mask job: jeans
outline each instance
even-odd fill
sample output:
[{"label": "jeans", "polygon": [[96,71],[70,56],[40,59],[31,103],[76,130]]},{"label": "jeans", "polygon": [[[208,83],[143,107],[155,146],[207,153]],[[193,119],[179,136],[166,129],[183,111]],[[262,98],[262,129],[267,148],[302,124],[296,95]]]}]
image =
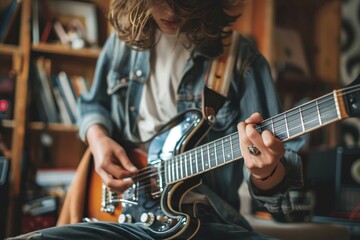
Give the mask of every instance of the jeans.
[{"label": "jeans", "polygon": [[[85,223],[74,224],[55,227],[44,229],[12,238],[8,238],[8,240],[76,240],[155,240],[146,227],[140,223],[126,223],[120,224],[112,222],[83,222]],[[183,208],[184,212],[188,214],[192,212],[194,216],[201,221],[200,227],[194,238],[196,240],[222,239],[231,240],[239,239],[240,240],[270,240],[274,238],[253,232],[248,226],[240,226],[238,225],[225,223],[210,206],[206,206],[202,204],[192,204]]]}]

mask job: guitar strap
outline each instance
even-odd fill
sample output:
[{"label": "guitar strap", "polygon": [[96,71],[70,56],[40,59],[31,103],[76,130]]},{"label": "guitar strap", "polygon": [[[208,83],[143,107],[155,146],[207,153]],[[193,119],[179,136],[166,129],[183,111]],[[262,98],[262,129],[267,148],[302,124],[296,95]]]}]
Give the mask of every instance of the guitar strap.
[{"label": "guitar strap", "polygon": [[229,34],[229,36],[223,39],[224,51],[222,55],[212,61],[205,76],[205,84],[203,92],[203,104],[202,108],[203,116],[208,123],[210,125],[214,123],[217,111],[221,108],[226,101],[231,81],[233,77],[233,71],[237,53],[238,45],[240,34],[236,31],[232,31],[232,34]]},{"label": "guitar strap", "polygon": [[[203,92],[203,117],[210,126],[214,123],[217,111],[222,107],[226,100],[228,95],[230,85],[233,78],[234,70],[238,49],[240,34],[234,30],[231,35],[224,40],[224,51],[222,55],[212,61],[205,77],[205,84]],[[234,223],[251,231],[251,227],[242,215],[226,202],[220,198],[205,185],[201,185],[199,192],[206,195],[213,206],[218,215],[225,221],[231,224]],[[216,203],[212,200],[216,199]]]}]

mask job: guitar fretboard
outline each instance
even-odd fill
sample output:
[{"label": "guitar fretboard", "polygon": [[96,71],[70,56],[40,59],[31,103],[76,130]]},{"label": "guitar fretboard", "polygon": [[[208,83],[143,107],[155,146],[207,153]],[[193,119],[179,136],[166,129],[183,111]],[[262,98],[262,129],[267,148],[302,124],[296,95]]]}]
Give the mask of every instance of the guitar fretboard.
[{"label": "guitar fretboard", "polygon": [[[271,132],[282,141],[286,141],[323,126],[339,120],[342,118],[340,113],[336,95],[334,92],[287,111],[283,113],[263,121],[257,125],[256,129],[260,133],[266,130]],[[195,148],[191,150],[178,155],[169,160],[164,163],[165,180],[169,184],[197,175],[227,164],[242,158],[239,143],[238,132],[232,134]]]}]

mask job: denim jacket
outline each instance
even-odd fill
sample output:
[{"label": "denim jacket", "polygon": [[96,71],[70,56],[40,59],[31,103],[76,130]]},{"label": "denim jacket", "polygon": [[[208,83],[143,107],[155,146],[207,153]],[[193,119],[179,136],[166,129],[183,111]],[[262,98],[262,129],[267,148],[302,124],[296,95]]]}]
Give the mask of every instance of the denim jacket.
[{"label": "denim jacket", "polygon": [[[87,94],[80,97],[78,101],[79,118],[78,123],[80,137],[85,140],[86,131],[92,124],[101,124],[111,133],[115,132],[123,139],[134,141],[139,141],[139,136],[137,126],[137,119],[143,86],[149,78],[150,64],[150,52],[131,49],[117,38],[113,33],[108,39],[98,60],[91,91]],[[238,122],[243,121],[253,113],[258,112],[266,119],[279,113],[281,109],[275,90],[269,67],[265,59],[245,38],[240,37],[239,48],[227,101],[219,111],[214,124],[204,141],[209,141],[232,133],[237,131],[236,126]],[[244,178],[248,183],[251,195],[271,212],[290,212],[291,208],[287,190],[302,186],[303,182],[301,161],[296,152],[302,147],[304,140],[300,137],[285,143],[286,154],[282,160],[286,170],[286,175],[284,180],[276,190],[269,192],[261,192],[253,186],[249,179],[249,172],[241,160],[205,174],[202,176],[203,184],[198,191],[206,194],[211,202],[224,219],[230,222],[237,222],[240,205],[238,190]],[[177,109],[178,113],[194,108],[201,109],[205,72],[211,60],[222,53],[222,48],[214,48],[210,50],[194,49],[184,69],[184,74],[177,92]]]}]

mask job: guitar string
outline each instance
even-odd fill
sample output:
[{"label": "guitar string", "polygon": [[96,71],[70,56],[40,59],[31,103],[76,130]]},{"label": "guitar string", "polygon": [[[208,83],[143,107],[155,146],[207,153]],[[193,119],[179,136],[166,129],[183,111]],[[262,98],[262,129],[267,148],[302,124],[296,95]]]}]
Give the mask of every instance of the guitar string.
[{"label": "guitar string", "polygon": [[[280,132],[278,131],[278,135],[281,135],[286,133],[288,131],[284,130],[286,131],[280,131]],[[259,127],[258,128],[258,129],[263,128],[267,128],[265,127],[270,126],[270,124],[268,125],[263,125]],[[284,122],[283,118],[281,121],[273,121],[273,122],[276,126],[276,123]],[[301,111],[305,111],[307,110],[315,108],[313,107],[306,109],[305,108]],[[312,122],[317,121],[317,119],[313,121],[306,122],[307,124],[312,123]],[[277,129],[278,130],[282,130],[280,125],[280,127],[276,127]],[[289,115],[287,117],[289,118],[293,115]],[[139,173],[139,176],[141,176],[141,170]],[[288,130],[291,130],[296,129],[294,128],[290,129]],[[264,120],[264,122],[267,121],[269,120]],[[145,167],[144,170],[147,170]],[[293,116],[295,115],[294,113]],[[295,126],[298,127],[300,126]],[[296,115],[298,115],[297,113]],[[285,128],[284,126],[283,128]],[[226,137],[228,137],[227,135]],[[210,142],[209,144],[211,144]],[[178,154],[177,156],[179,156]]]},{"label": "guitar string", "polygon": [[[158,173],[154,171],[154,166],[149,166],[144,168],[135,176],[139,182],[143,182],[153,177],[158,175]],[[196,157],[199,153],[195,151],[202,147],[207,146],[217,141],[213,141],[206,145],[200,146],[185,153],[180,154],[175,156],[167,161],[171,161],[167,165],[175,164],[182,165],[179,163],[185,159],[180,157],[184,156],[182,155],[190,154],[190,156],[192,151]],[[340,92],[342,93],[336,96],[341,96],[357,91],[360,87],[358,86],[352,86],[342,90],[338,90],[335,92]],[[333,95],[333,93],[328,93],[330,94],[325,95],[320,98],[316,99],[302,105],[303,107],[308,106],[312,103],[320,99],[324,99],[330,95]],[[194,159],[189,162],[192,168],[200,163]],[[335,99],[332,98],[321,103],[331,102]],[[278,133],[277,135],[286,134],[288,130],[284,130],[286,131]],[[208,154],[214,155],[215,151],[208,151]],[[318,119],[306,122],[308,124],[315,121],[318,122]],[[285,114],[284,113],[271,117],[275,118]],[[308,110],[315,107],[306,108],[308,109],[303,108],[302,111]],[[230,153],[223,149],[224,154],[227,155]],[[202,168],[204,171],[212,168],[205,169],[203,165]],[[160,174],[164,173],[164,170],[160,170]],[[150,185],[144,185],[141,187],[149,187]],[[235,134],[231,134],[225,137],[230,137]],[[258,127],[263,129],[266,125]],[[236,140],[238,141],[238,137],[235,133]],[[271,119],[267,119],[262,122],[266,122]],[[322,117],[330,116],[329,115],[322,115]],[[284,122],[283,118],[282,120],[276,122]],[[302,106],[298,106],[294,110],[299,108]],[[224,160],[224,164],[229,163]],[[153,173],[149,175],[149,172],[155,172]],[[231,154],[234,155],[234,150]],[[211,167],[212,164],[208,161]],[[238,150],[237,152],[240,152],[240,148]],[[292,117],[290,115],[286,117]],[[239,146],[236,143],[235,146]],[[297,115],[296,113],[292,116]],[[324,107],[331,106],[328,105]],[[291,130],[296,129],[292,128]],[[287,112],[291,112],[291,110]],[[212,161],[214,160],[209,160]]]},{"label": "guitar string", "polygon": [[[286,132],[285,126],[281,125],[279,126],[276,127],[276,128],[278,131],[278,135],[282,135],[282,134],[286,133]],[[259,129],[263,129],[271,125],[272,124],[267,124],[269,125],[261,125],[261,126],[257,128]],[[273,121],[273,124],[276,125],[276,123],[283,123],[284,121],[284,119],[281,119],[281,121]],[[302,111],[303,112],[310,109],[311,109],[315,108],[312,106],[312,107],[305,109],[307,108],[303,108]],[[298,115],[298,113],[296,114],[286,116],[289,118],[293,116]],[[305,123],[309,123],[308,124],[313,122],[314,121],[310,121]],[[265,122],[270,120],[264,120],[264,122]],[[293,129],[289,129],[292,130],[296,128],[291,128]],[[281,130],[285,129],[284,131]],[[314,113],[316,113],[315,110]],[[317,121],[317,120],[318,119],[314,120]],[[145,168],[144,168],[145,170],[147,169]],[[327,107],[326,105],[325,107]],[[300,119],[299,117],[298,119]],[[297,125],[296,127],[298,127]]]},{"label": "guitar string", "polygon": [[[146,178],[140,179],[144,181],[141,182],[146,182],[143,180],[148,180],[149,179],[153,176],[159,176],[156,174],[151,176],[152,175],[148,176],[147,175],[147,179]],[[142,187],[138,187],[139,190],[143,188],[149,187],[152,185],[150,184],[145,185],[147,184],[143,185],[140,186]],[[238,140],[234,143],[233,141],[232,144],[232,145],[236,147],[234,148],[235,150],[238,146],[237,141],[239,140],[235,139]],[[240,154],[240,148],[237,149],[239,150],[231,151],[231,152],[233,155],[237,153],[235,152],[239,152]],[[194,163],[196,164],[199,162],[194,161],[190,162],[192,163],[192,168]],[[226,150],[223,150],[227,156],[228,153],[228,150],[224,149]],[[224,161],[224,165],[226,163],[229,163],[229,161]],[[176,162],[179,159],[175,159]],[[241,156],[242,155],[239,155],[239,159]],[[211,153],[214,153],[212,150]],[[208,170],[206,169],[204,168],[204,170]],[[212,160],[211,160],[212,162],[214,161]],[[212,165],[211,162],[210,165]],[[235,160],[237,159],[232,159]],[[228,147],[229,149],[229,146]],[[210,155],[210,152],[209,153]],[[181,161],[181,158],[180,159]]]},{"label": "guitar string", "polygon": [[[175,158],[168,160],[175,163],[178,161],[180,161],[185,160],[180,157],[173,157]],[[142,170],[141,173],[136,177],[141,177],[141,176],[146,174],[147,178],[149,176],[148,173],[149,172],[144,172],[148,170],[148,168],[145,168],[143,172]],[[287,132],[287,130],[284,131],[286,132],[281,132],[277,135],[286,134]],[[263,125],[259,127],[261,128],[265,128],[266,126],[267,125]],[[195,161],[191,161],[191,162],[196,164],[199,162]],[[302,111],[307,111],[305,110],[311,109],[309,108],[307,109],[303,108]],[[348,92],[341,95],[337,95],[340,96],[350,93]],[[291,130],[292,130],[300,126],[296,126],[295,128],[288,129]],[[328,115],[322,115],[322,117],[326,117]],[[314,121],[309,121],[311,122],[305,122],[308,124]],[[153,166],[150,166],[149,168],[153,169]],[[324,98],[328,95],[326,95],[322,97]],[[264,122],[268,121],[270,120],[264,120]],[[291,115],[286,116],[289,117],[291,117]],[[308,103],[304,105],[307,106],[308,104]],[[357,86],[352,87],[353,88],[357,88],[355,87]],[[333,101],[333,99],[329,100],[331,101]],[[330,101],[328,100],[327,100],[328,103]],[[276,116],[272,117],[275,118],[276,118]],[[275,123],[276,123],[276,121],[272,122]],[[315,100],[319,100],[317,99],[314,100],[315,103]],[[349,89],[351,89],[351,88],[350,86]],[[283,122],[284,120],[280,121]],[[316,121],[317,123],[317,120],[313,120]],[[356,91],[356,89],[355,90],[352,91]],[[278,126],[277,129],[279,129]],[[329,95],[332,93],[328,94]],[[181,155],[176,155],[179,156]],[[326,105],[325,107],[327,107]],[[310,107],[312,108],[314,107]],[[294,113],[293,115],[295,115]],[[279,120],[278,122],[280,122]],[[168,165],[170,165],[169,163]]]},{"label": "guitar string", "polygon": [[[182,161],[183,160],[179,154],[172,159],[169,159],[173,162]],[[191,161],[192,167],[193,167],[194,162],[197,166],[199,162],[197,161]],[[237,143],[232,142],[232,145],[235,146],[235,150],[237,146],[238,147]],[[231,151],[231,152],[233,156],[235,152],[240,152],[240,149],[237,150],[239,151]],[[149,176],[145,176],[148,177],[150,180],[151,176],[157,175],[158,174],[153,174]],[[214,152],[210,151],[207,153],[213,155]],[[223,152],[226,152],[226,156],[228,154],[227,150],[224,150],[223,148]],[[204,171],[207,170],[203,165],[202,167]],[[148,187],[151,185],[145,185],[142,187]],[[210,162],[208,163],[211,165],[213,165]],[[142,180],[146,179],[144,178],[140,179]],[[223,163],[229,163],[227,162],[223,161],[225,162]],[[180,162],[179,163],[179,165],[181,165]],[[194,153],[197,154],[198,156],[198,153]],[[232,146],[230,147],[231,149],[232,147]],[[324,117],[327,115],[323,116]],[[231,134],[230,137],[231,139]],[[203,147],[205,146],[200,146]],[[172,164],[167,164],[170,165]],[[345,95],[344,93],[343,95]],[[228,135],[227,137],[229,137]],[[229,148],[229,146],[227,147]],[[211,161],[213,161],[212,159]],[[160,173],[162,173],[161,171]],[[241,155],[240,156],[241,158]]]},{"label": "guitar string", "polygon": [[[238,143],[238,138],[237,134],[233,135],[234,139],[231,141],[233,147],[232,147],[228,145],[222,151],[222,152],[225,156],[232,155],[238,155],[239,153],[239,157],[235,159],[231,159],[234,161],[242,157],[240,149]],[[165,172],[164,170],[160,170],[159,173],[157,173],[147,174],[150,172],[144,173],[143,173],[141,177],[137,176],[138,177],[138,181],[139,183],[143,183],[147,182],[153,177],[159,176]],[[205,166],[201,165],[200,167],[201,171],[197,171],[200,173],[207,170],[212,169],[212,165],[218,166],[232,162],[230,161],[223,160],[221,164],[216,165],[216,160],[212,159],[211,159],[209,160],[208,160],[210,167]],[[172,165],[176,164],[176,162],[180,164],[181,157],[186,154],[175,155],[172,159],[169,159],[170,163],[164,162],[162,163],[173,166]],[[193,169],[196,169],[196,167],[199,167],[199,162],[193,159],[189,161],[187,161],[188,165],[185,167],[189,167]],[[151,184],[146,184],[144,185],[140,185],[142,186],[137,188],[137,189],[141,189],[146,188],[151,186]],[[192,154],[189,152],[194,152],[193,156],[194,155],[200,156],[198,155],[200,154],[194,150],[189,150],[191,151],[187,152],[188,155]],[[215,150],[211,149],[208,153],[208,154],[216,156],[215,154]],[[156,168],[153,166],[149,166],[148,169],[152,168],[152,169]],[[230,151],[231,148],[235,149],[235,151]],[[183,176],[179,179],[184,178]],[[175,178],[177,178],[176,175]],[[196,148],[197,149],[200,147]]]}]

